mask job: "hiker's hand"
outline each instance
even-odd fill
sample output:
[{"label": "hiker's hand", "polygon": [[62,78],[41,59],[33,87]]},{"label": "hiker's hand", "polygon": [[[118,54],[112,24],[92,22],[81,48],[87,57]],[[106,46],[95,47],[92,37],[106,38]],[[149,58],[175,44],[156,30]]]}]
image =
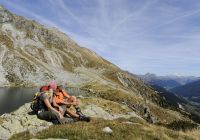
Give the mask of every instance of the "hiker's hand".
[{"label": "hiker's hand", "polygon": [[76,100],[74,100],[72,101],[71,102],[72,105],[77,105]]},{"label": "hiker's hand", "polygon": [[67,99],[64,99],[64,102],[67,102]]},{"label": "hiker's hand", "polygon": [[62,114],[60,112],[59,115],[60,119],[63,119],[64,118]]},{"label": "hiker's hand", "polygon": [[62,111],[64,111],[62,107],[59,106],[59,112],[62,113],[64,112]]},{"label": "hiker's hand", "polygon": [[80,106],[80,100],[78,98],[76,101],[76,105],[79,106]]},{"label": "hiker's hand", "polygon": [[71,105],[77,105],[77,103],[76,102],[72,102]]}]

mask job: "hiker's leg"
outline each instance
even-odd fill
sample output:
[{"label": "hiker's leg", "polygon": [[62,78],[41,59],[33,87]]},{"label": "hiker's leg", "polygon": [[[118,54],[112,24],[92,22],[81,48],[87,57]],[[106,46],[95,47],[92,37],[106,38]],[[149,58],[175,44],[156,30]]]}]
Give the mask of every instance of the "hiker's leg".
[{"label": "hiker's leg", "polygon": [[[74,106],[73,104],[74,108],[78,108],[80,104],[80,101],[78,99],[77,100],[75,96],[72,96],[66,100],[68,101],[66,102],[71,103],[76,103]],[[67,108],[71,107],[71,105],[67,105]]]},{"label": "hiker's leg", "polygon": [[[76,96],[71,96],[67,101],[67,102],[76,103],[76,104],[72,106],[76,109],[76,113],[73,112],[73,111],[71,111],[67,114],[70,114],[72,112],[72,114],[74,117],[75,113],[77,117],[77,115],[80,117],[86,116],[81,112],[80,106],[79,108],[80,104],[80,100],[75,97]],[[67,107],[69,108],[68,105]]]},{"label": "hiker's leg", "polygon": [[71,96],[71,99],[70,97],[69,102],[76,103],[76,105],[73,105],[77,112],[80,112],[81,110],[79,106],[80,106],[80,100],[75,97],[76,96]]},{"label": "hiker's leg", "polygon": [[[79,108],[79,104],[78,104],[74,106],[76,110],[76,113],[69,108],[67,108],[67,113],[72,117],[80,119],[78,120],[89,122],[90,121],[90,117],[85,116],[81,111],[80,106]],[[71,97],[75,100],[72,101],[76,101],[77,103],[76,99],[77,100],[75,96]]]},{"label": "hiker's leg", "polygon": [[80,104],[80,100],[78,99],[74,96],[71,97],[75,100],[72,101],[76,102],[76,106],[75,104],[74,107],[76,110],[76,114],[78,114],[80,116],[84,116],[84,115],[81,111]]},{"label": "hiker's leg", "polygon": [[80,105],[80,100],[78,99],[74,96],[72,96],[73,102],[77,103],[76,104],[75,107],[79,107]]},{"label": "hiker's leg", "polygon": [[45,112],[41,112],[37,115],[39,119],[50,121],[52,120],[56,120],[58,118],[56,114],[57,113],[55,113],[51,111],[43,111]]},{"label": "hiker's leg", "polygon": [[64,116],[66,112],[67,108],[67,106],[63,104],[58,105],[63,109],[62,115]]},{"label": "hiker's leg", "polygon": [[80,100],[76,98],[75,103],[77,104],[73,106],[76,107],[74,108],[80,107]]},{"label": "hiker's leg", "polygon": [[69,108],[67,108],[66,111],[70,116],[74,118],[78,118],[80,116],[74,112],[74,111]]},{"label": "hiker's leg", "polygon": [[40,119],[53,122],[55,124],[62,124],[62,121],[57,113],[53,111],[43,111],[45,112],[41,112],[37,115],[39,119]]}]

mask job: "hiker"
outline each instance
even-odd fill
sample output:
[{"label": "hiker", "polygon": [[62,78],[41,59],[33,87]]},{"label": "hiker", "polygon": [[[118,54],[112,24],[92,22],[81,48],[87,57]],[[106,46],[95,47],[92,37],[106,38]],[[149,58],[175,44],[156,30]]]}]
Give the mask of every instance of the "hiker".
[{"label": "hiker", "polygon": [[49,121],[55,121],[53,122],[58,121],[55,123],[66,123],[62,121],[64,121],[64,117],[62,113],[61,112],[63,111],[61,107],[58,107],[58,110],[51,106],[53,105],[51,105],[53,101],[53,93],[56,91],[57,87],[56,83],[55,82],[51,82],[48,86],[48,90],[44,91],[46,92],[41,93],[40,98],[39,96],[41,103],[42,106],[44,106],[40,108],[37,113],[38,118],[41,119]]},{"label": "hiker", "polygon": [[[56,107],[61,106],[63,109],[62,115],[66,115],[64,114],[66,113],[72,117],[77,119],[80,120],[89,122],[90,120],[90,118],[86,116],[82,113],[80,108],[79,105],[80,107],[80,102],[75,96],[71,96],[64,91],[62,87],[63,86],[57,86],[57,88],[53,98],[53,105]],[[73,106],[76,110],[76,112],[75,112],[71,110],[71,106]]]}]

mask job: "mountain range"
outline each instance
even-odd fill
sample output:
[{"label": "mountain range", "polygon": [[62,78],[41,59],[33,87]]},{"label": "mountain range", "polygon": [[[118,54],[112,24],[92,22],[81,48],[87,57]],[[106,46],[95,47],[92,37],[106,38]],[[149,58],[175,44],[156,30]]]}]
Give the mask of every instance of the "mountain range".
[{"label": "mountain range", "polygon": [[184,97],[189,98],[189,100],[200,103],[200,80],[197,80],[197,81],[190,83],[187,84],[182,86],[176,87],[170,90],[173,92],[176,93],[176,94]]},{"label": "mountain range", "polygon": [[139,79],[140,79],[146,82],[151,85],[158,85],[167,89],[171,89],[176,87],[184,85],[189,83],[200,79],[199,77],[191,76],[178,76],[174,75],[164,76],[158,76],[154,74],[148,73],[144,75],[137,75]]}]

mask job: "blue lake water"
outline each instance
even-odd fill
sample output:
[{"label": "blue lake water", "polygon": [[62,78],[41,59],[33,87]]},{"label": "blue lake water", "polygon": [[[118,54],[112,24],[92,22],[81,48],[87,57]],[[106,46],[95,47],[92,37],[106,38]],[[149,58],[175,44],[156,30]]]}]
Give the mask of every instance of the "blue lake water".
[{"label": "blue lake water", "polygon": [[38,88],[0,88],[0,115],[2,115],[4,113],[8,113],[15,110],[21,106],[22,105],[26,103],[31,101],[35,92],[37,92]]},{"label": "blue lake water", "polygon": [[[39,92],[39,88],[21,88],[17,87],[19,88],[0,88],[0,115],[4,114],[5,113],[9,113],[17,109],[21,106],[25,104],[26,103],[31,102],[34,95],[38,90]],[[85,91],[81,90],[78,88],[66,87],[65,90],[71,95],[80,96],[78,95],[87,96]]]}]

